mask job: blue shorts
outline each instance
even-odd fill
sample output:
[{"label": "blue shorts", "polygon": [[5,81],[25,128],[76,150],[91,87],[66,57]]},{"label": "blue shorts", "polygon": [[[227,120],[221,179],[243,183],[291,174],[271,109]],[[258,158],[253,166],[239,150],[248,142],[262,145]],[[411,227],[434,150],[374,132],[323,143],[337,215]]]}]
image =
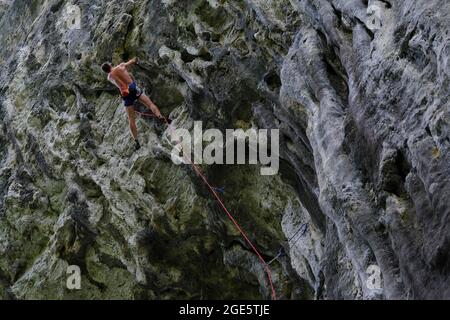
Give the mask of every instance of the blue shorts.
[{"label": "blue shorts", "polygon": [[123,98],[124,103],[125,107],[129,107],[134,106],[135,103],[139,98],[142,94],[142,90],[139,88],[135,82],[134,82],[130,84],[128,88],[129,92],[128,96],[124,97]]}]

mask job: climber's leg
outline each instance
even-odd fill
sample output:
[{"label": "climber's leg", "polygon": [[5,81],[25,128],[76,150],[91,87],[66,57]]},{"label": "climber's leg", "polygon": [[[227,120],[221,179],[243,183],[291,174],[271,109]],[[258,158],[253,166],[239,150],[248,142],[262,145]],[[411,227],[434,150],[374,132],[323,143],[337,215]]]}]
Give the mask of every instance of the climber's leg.
[{"label": "climber's leg", "polygon": [[143,94],[142,93],[139,97],[139,101],[140,101],[155,114],[158,118],[162,118],[162,115],[159,109],[158,108],[151,100],[147,95]]},{"label": "climber's leg", "polygon": [[135,141],[137,140],[137,135],[138,135],[137,131],[136,120],[135,115],[134,106],[130,106],[132,107],[126,107],[126,111],[128,116],[129,124],[131,132],[132,135]]}]

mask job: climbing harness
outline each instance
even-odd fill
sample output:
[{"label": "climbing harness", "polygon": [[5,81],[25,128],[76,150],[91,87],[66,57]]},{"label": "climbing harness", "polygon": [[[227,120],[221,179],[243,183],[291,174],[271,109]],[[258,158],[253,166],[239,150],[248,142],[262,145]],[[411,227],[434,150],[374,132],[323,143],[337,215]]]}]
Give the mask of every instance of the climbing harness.
[{"label": "climbing harness", "polygon": [[[218,193],[221,192],[215,188],[211,185],[206,177],[206,175],[201,172],[200,168],[189,159],[185,157],[195,172],[201,179],[210,191],[215,198],[222,209],[227,215],[230,220],[234,225],[244,239],[251,248],[261,262],[263,266],[265,272],[266,272],[271,292],[272,299],[277,301],[276,292],[273,283],[269,265],[258,250],[239,224],[234,217],[227,208]],[[168,129],[173,133],[173,129],[171,125],[165,117],[163,117],[163,121],[164,121]],[[142,116],[156,117],[147,113],[142,113],[135,111]]]}]

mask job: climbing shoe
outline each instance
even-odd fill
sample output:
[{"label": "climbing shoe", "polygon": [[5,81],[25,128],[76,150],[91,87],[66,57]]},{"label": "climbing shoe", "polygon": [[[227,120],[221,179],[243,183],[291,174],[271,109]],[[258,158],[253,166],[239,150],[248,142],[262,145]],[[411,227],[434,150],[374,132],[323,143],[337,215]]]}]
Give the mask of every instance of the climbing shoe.
[{"label": "climbing shoe", "polygon": [[136,138],[135,143],[135,151],[138,151],[141,147],[141,146],[138,140]]}]

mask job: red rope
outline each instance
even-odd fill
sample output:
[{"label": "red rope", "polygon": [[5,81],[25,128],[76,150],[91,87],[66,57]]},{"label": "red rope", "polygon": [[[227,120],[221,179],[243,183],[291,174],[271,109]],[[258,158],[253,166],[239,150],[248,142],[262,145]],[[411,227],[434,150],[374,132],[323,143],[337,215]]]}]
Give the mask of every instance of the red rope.
[{"label": "red rope", "polygon": [[[196,173],[203,181],[212,193],[223,210],[239,232],[248,244],[252,249],[262,263],[265,271],[267,275],[271,291],[272,299],[277,300],[276,296],[276,292],[274,287],[270,270],[269,266],[265,260],[239,224],[234,217],[226,207],[224,203],[210,183],[206,177],[196,165],[189,159],[183,155],[193,168]],[[136,113],[142,116],[155,117],[155,115],[147,113],[143,113],[136,111]],[[169,123],[168,123],[167,119],[163,117],[163,121],[164,120],[171,133],[173,133],[173,129]]]}]

